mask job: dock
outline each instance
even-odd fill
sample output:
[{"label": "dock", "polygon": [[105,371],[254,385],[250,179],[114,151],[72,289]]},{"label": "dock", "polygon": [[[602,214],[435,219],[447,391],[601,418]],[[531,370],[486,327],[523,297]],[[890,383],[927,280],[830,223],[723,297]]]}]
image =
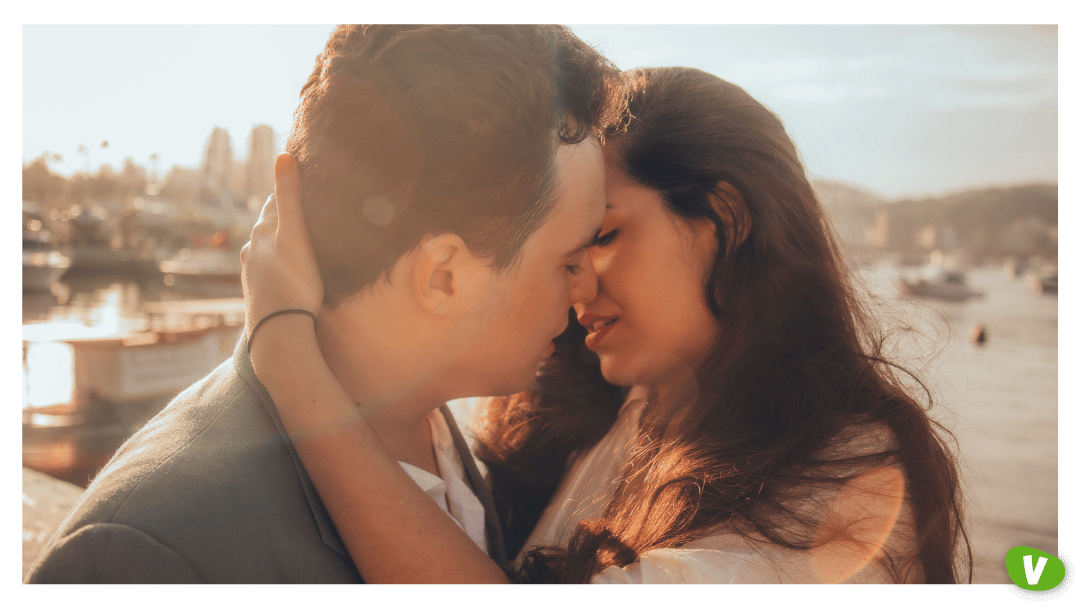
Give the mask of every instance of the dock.
[{"label": "dock", "polygon": [[22,580],[36,560],[41,551],[82,495],[84,490],[76,485],[56,479],[23,466],[22,471],[22,510],[23,514],[22,533]]}]

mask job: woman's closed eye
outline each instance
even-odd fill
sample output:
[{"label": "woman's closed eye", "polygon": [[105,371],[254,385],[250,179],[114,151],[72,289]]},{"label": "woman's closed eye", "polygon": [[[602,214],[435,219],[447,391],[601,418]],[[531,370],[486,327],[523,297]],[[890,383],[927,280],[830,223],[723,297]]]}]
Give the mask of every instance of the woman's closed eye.
[{"label": "woman's closed eye", "polygon": [[599,235],[595,238],[593,240],[590,246],[595,247],[604,247],[612,242],[619,232],[619,229],[613,229],[602,235]]},{"label": "woman's closed eye", "polygon": [[[611,243],[617,235],[619,231],[618,229],[613,229],[603,235],[599,235],[593,238],[589,245],[590,248],[595,247],[603,247]],[[579,257],[576,264],[569,264],[566,266],[567,270],[570,274],[575,275],[581,270],[581,258]]]}]

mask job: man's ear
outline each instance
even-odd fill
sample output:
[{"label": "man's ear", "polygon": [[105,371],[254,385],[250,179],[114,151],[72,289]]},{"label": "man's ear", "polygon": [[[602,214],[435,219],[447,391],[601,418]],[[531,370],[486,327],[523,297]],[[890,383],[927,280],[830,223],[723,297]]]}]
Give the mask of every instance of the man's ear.
[{"label": "man's ear", "polygon": [[728,182],[720,181],[710,194],[710,200],[725,228],[728,254],[744,242],[750,233],[751,221],[749,210],[741,194]]},{"label": "man's ear", "polygon": [[465,270],[462,266],[468,262],[469,252],[464,242],[457,234],[444,233],[436,236],[426,234],[421,240],[412,269],[411,286],[414,298],[419,306],[427,312],[440,315],[446,314],[454,297],[460,289],[461,276]]}]

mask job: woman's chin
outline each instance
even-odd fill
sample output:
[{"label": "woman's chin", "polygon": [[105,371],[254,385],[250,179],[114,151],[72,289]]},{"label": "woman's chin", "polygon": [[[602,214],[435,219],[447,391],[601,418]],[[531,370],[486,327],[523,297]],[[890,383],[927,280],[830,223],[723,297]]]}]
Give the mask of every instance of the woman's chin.
[{"label": "woman's chin", "polygon": [[686,363],[668,354],[657,352],[650,352],[647,357],[642,353],[635,353],[636,356],[619,356],[619,353],[608,352],[599,355],[601,373],[608,383],[618,386],[651,386],[661,384],[675,383],[685,388],[685,384],[695,382],[693,373]]},{"label": "woman's chin", "polygon": [[618,357],[609,355],[600,355],[600,364],[601,372],[605,380],[609,383],[616,386],[631,386],[642,384],[640,380],[641,374],[634,371],[626,362]]}]

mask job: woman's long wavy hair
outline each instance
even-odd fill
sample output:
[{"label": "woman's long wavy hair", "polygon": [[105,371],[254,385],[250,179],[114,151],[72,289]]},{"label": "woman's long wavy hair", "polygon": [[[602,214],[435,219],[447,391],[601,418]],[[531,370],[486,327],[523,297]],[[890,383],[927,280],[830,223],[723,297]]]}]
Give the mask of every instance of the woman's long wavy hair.
[{"label": "woman's long wavy hair", "polygon": [[[601,518],[579,524],[566,547],[540,547],[520,555],[510,574],[523,581],[585,582],[607,566],[631,564],[644,550],[679,546],[722,529],[791,549],[810,549],[820,540],[820,524],[805,505],[857,474],[880,465],[901,465],[915,532],[902,555],[887,553],[885,562],[896,581],[951,583],[961,578],[964,552],[970,581],[970,550],[963,524],[957,467],[943,427],[932,421],[901,380],[906,372],[882,357],[883,336],[858,300],[823,212],[792,143],[778,118],[737,86],[692,68],[655,68],[628,72],[631,118],[624,132],[609,136],[626,175],[661,194],[670,211],[688,221],[707,219],[715,225],[719,248],[707,279],[708,305],[720,324],[719,339],[696,377],[700,388],[677,437],[664,439],[664,421],[652,419],[646,408],[623,480]],[[569,454],[595,444],[612,427],[625,391],[604,381],[595,357],[583,346],[584,330],[572,319],[553,356],[543,363],[532,390],[485,403],[477,427],[479,454],[490,470],[510,555],[518,553],[566,469]],[[876,426],[892,438],[859,453],[843,452],[844,439]],[[729,183],[742,198],[717,187]]]}]

